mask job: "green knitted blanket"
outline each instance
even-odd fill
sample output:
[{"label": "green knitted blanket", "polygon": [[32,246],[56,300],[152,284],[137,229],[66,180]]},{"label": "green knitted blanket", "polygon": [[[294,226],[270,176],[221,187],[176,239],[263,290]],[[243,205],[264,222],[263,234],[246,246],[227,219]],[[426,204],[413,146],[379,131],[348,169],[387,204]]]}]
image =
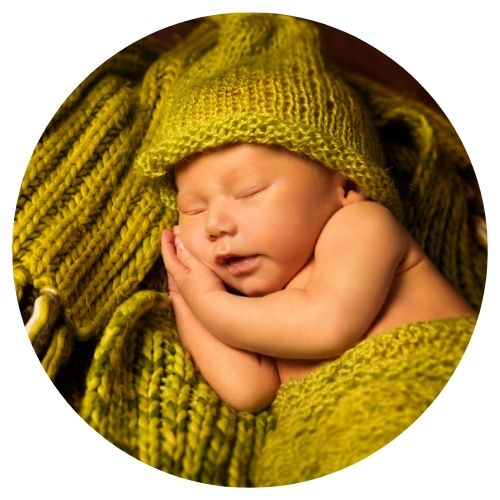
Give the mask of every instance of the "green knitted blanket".
[{"label": "green knitted blanket", "polygon": [[139,292],[118,309],[108,325],[98,346],[87,379],[87,388],[80,413],[96,430],[128,453],[153,466],[191,480],[231,486],[273,486],[309,480],[347,467],[381,448],[408,427],[437,396],[453,372],[467,345],[477,319],[473,316],[409,324],[362,342],[337,359],[324,365],[301,380],[282,385],[272,406],[261,414],[238,413],[220,401],[194,368],[189,356],[180,345],[166,296],[156,292]]},{"label": "green knitted blanket", "polygon": [[313,372],[303,380],[290,382],[282,386],[271,409],[271,415],[275,421],[275,427],[269,431],[263,448],[259,450],[251,479],[255,485],[264,486],[294,483],[328,474],[348,466],[366,457],[386,444],[407,428],[437,396],[453,372],[466,347],[475,324],[475,315],[458,318],[416,323],[403,326],[359,344],[334,361]]},{"label": "green knitted blanket", "polygon": [[[173,316],[165,292],[165,273],[159,257],[160,230],[177,222],[176,206],[164,204],[153,184],[139,176],[132,166],[139,150],[145,150],[159,125],[163,100],[190,52],[176,50],[184,40],[173,39],[171,46],[161,47],[148,40],[130,46],[97,69],[68,97],[42,135],[22,181],[14,225],[13,250],[16,293],[30,340],[44,368],[64,397],[91,426],[119,447],[146,463],[180,476],[207,483],[240,486],[282,484],[317,477],[354,463],[394,438],[424,411],[448,380],[466,347],[476,319],[472,317],[408,325],[364,342],[302,380],[283,385],[272,407],[258,414],[237,413],[220,401],[196,370],[178,340]],[[478,309],[481,303],[486,269],[486,244],[478,223],[484,218],[479,191],[468,157],[453,128],[443,116],[414,101],[352,74],[344,77],[361,93],[379,134],[401,197],[405,225],[448,280]],[[213,37],[210,22],[199,36]]]}]

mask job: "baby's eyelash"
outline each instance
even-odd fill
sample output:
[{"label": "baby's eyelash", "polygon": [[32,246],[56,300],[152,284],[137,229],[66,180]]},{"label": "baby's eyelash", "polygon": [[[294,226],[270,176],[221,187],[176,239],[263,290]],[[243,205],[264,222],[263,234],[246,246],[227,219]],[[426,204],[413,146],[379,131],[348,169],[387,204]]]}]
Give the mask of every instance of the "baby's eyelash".
[{"label": "baby's eyelash", "polygon": [[237,199],[240,199],[251,198],[251,197],[261,193],[267,188],[265,187],[254,187],[256,188],[251,188],[243,191],[236,196]]},{"label": "baby's eyelash", "polygon": [[202,208],[198,209],[190,210],[183,210],[179,209],[179,212],[184,215],[197,215],[202,213],[206,211],[206,209]]}]

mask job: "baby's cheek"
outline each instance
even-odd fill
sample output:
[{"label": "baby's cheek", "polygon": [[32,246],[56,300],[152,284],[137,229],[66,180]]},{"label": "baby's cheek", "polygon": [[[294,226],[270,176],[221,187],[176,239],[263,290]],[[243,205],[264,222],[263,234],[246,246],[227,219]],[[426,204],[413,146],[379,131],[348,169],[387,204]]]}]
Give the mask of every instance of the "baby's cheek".
[{"label": "baby's cheek", "polygon": [[203,251],[202,245],[200,245],[200,239],[188,232],[183,233],[181,229],[180,236],[181,240],[187,248],[194,256],[200,260],[204,260],[203,257],[204,252]]},{"label": "baby's cheek", "polygon": [[206,237],[204,238],[199,232],[191,230],[193,229],[184,227],[184,230],[181,226],[180,231],[180,237],[182,241],[191,254],[210,268],[210,254],[208,246],[206,242]]}]

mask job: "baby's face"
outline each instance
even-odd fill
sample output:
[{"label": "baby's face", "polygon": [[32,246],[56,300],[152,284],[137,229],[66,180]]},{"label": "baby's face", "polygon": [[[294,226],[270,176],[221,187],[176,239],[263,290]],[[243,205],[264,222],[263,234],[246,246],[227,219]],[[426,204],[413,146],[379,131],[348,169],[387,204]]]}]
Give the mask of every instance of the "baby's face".
[{"label": "baby's face", "polygon": [[275,148],[256,145],[240,144],[209,152],[197,157],[177,172],[179,220],[181,239],[188,249],[219,276],[230,287],[248,296],[260,296],[282,289],[302,268],[311,258],[317,239],[325,223],[338,207],[332,194],[332,188],[336,174],[294,154]]}]

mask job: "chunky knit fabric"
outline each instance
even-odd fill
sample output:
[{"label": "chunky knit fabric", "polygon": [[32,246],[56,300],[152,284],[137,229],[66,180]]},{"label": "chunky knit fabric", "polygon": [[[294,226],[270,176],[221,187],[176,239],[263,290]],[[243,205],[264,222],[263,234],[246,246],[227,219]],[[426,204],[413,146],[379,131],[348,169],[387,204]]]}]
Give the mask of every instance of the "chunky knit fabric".
[{"label": "chunky knit fabric", "polygon": [[71,351],[73,342],[96,338],[114,310],[144,278],[158,254],[159,227],[174,223],[173,213],[161,209],[157,192],[144,184],[131,170],[131,162],[150,120],[158,95],[149,88],[157,88],[157,80],[164,76],[153,71],[143,75],[156,56],[158,48],[149,43],[134,46],[118,55],[91,75],[66,101],[47,128],[34,152],[22,183],[15,218],[13,248],[16,290],[27,325],[29,336],[49,375],[54,378]]},{"label": "chunky knit fabric", "polygon": [[324,365],[301,380],[282,385],[274,402],[268,410],[255,415],[235,412],[218,398],[193,367],[190,357],[182,349],[165,295],[155,292],[140,292],[119,307],[106,329],[87,377],[87,389],[80,414],[98,431],[118,446],[148,464],[186,478],[207,483],[234,486],[269,486],[293,483],[311,479],[340,470],[371,454],[401,433],[420,415],[437,396],[455,369],[468,343],[476,321],[475,315],[404,325],[379,336],[362,342],[337,359]]},{"label": "chunky knit fabric", "polygon": [[378,337],[361,342],[338,359],[323,366],[300,381],[292,381],[282,386],[270,410],[275,426],[268,434],[264,447],[260,450],[252,479],[254,484],[264,486],[293,483],[315,478],[344,468],[366,457],[386,444],[402,432],[432,403],[452,374],[468,343],[476,321],[475,315],[457,318],[415,323],[396,328]]},{"label": "chunky knit fabric", "polygon": [[[93,73],[66,101],[44,132],[28,166],[21,189],[15,218],[13,248],[16,290],[30,339],[45,369],[61,392],[89,424],[126,452],[167,472],[207,483],[246,486],[298,481],[328,473],[362,458],[393,438],[416,418],[437,394],[457,364],[473,327],[473,319],[413,325],[358,345],[318,375],[282,388],[272,408],[257,415],[239,414],[220,401],[198,373],[179,342],[165,290],[165,276],[159,255],[159,231],[176,223],[175,193],[168,174],[175,158],[185,157],[198,149],[216,145],[205,137],[189,139],[199,145],[168,157],[168,145],[191,135],[185,125],[175,125],[182,114],[171,98],[181,99],[182,82],[194,90],[193,67],[210,76],[214,58],[220,58],[225,77],[213,73],[214,86],[226,82],[228,65],[218,45],[227,43],[235,25],[242,28],[237,40],[251,45],[255,35],[263,46],[230,55],[241,71],[254,51],[279,60],[256,68],[252,82],[282,67],[287,79],[280,79],[276,93],[257,98],[268,117],[272,107],[294,141],[280,144],[285,128],[270,126],[261,130],[262,138],[320,160],[318,151],[333,147],[329,165],[352,176],[370,195],[392,207],[401,206],[404,224],[453,285],[478,309],[481,303],[486,267],[486,243],[478,221],[484,220],[479,192],[466,153],[450,124],[441,116],[418,103],[358,77],[335,72],[328,90],[343,99],[306,118],[303,138],[284,117],[299,116],[298,107],[284,107],[280,97],[290,83],[297,85],[317,104],[323,94],[316,86],[327,81],[317,55],[311,57],[320,76],[291,77],[290,60],[279,51],[280,25],[298,34],[313,30],[296,43],[312,44],[316,55],[319,45],[313,26],[287,17],[229,15],[203,21],[192,35],[163,49],[141,41],[118,54]],[[318,413],[317,440],[298,437],[308,411],[290,414],[300,393],[324,400],[329,409]],[[387,388],[386,373],[396,369],[392,397],[370,406],[361,380],[378,381],[381,392]],[[223,115],[209,106],[206,102],[184,102],[187,120],[195,124],[197,107],[216,114],[215,127]],[[232,120],[240,116],[235,103],[251,99],[244,91],[229,100]],[[318,140],[308,149],[301,149],[306,137]],[[209,91],[209,79],[199,84],[203,96]],[[346,415],[353,415],[352,431],[345,428]],[[293,436],[298,448],[285,445],[287,435]],[[327,147],[323,141],[329,130],[335,136]],[[337,121],[344,108],[353,113]],[[422,363],[418,372],[412,352]],[[381,422],[376,433],[369,422]],[[325,435],[334,436],[328,444],[321,441]],[[298,452],[304,461],[294,467]],[[341,155],[351,147],[354,155]]]},{"label": "chunky knit fabric", "polygon": [[118,308],[107,327],[97,348],[87,378],[87,386],[80,414],[100,433],[128,453],[153,466],[188,479],[214,484],[249,486],[249,465],[261,447],[267,427],[267,412],[255,416],[247,413],[237,413],[219,399],[195,369],[189,356],[183,349],[178,338],[172,313],[166,295],[158,292],[142,291],[132,297]]},{"label": "chunky knit fabric", "polygon": [[[291,17],[244,14],[213,18],[213,28],[205,40],[207,25],[195,31],[187,43],[195,46],[187,55],[185,49],[173,59],[182,70],[165,95],[158,126],[137,160],[137,167],[149,177],[163,177],[173,166],[192,154],[231,143],[244,142],[277,145],[306,156],[351,178],[374,199],[389,206],[395,214],[401,215],[400,199],[385,167],[383,154],[372,123],[355,90],[338,77],[338,71],[328,66],[322,57],[319,34],[309,23]],[[169,185],[163,195],[168,198],[172,191]]]}]

